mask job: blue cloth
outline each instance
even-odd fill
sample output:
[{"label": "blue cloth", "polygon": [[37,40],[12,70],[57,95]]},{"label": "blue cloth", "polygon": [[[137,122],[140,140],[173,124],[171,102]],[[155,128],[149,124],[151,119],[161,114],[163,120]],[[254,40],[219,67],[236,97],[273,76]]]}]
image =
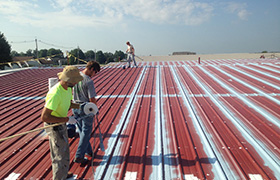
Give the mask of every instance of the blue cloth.
[{"label": "blue cloth", "polygon": [[77,120],[78,121],[77,124],[76,123],[80,138],[78,147],[76,153],[75,157],[78,158],[83,158],[85,154],[85,153],[90,154],[92,154],[92,148],[90,143],[90,139],[92,131],[92,128],[94,117],[92,116],[85,115],[83,111],[79,109],[73,109],[73,112],[74,116]]}]

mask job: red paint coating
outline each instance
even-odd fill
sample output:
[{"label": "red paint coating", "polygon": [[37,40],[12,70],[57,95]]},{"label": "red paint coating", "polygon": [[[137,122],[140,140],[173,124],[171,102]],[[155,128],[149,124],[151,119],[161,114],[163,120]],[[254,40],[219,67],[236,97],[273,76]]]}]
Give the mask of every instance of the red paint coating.
[{"label": "red paint coating", "polygon": [[[229,165],[231,169],[241,179],[249,179],[248,174],[259,174],[265,179],[277,179],[272,171],[265,163],[253,146],[249,144],[232,122],[224,114],[215,103],[208,96],[198,96],[207,94],[181,65],[186,65],[199,79],[203,83],[215,94],[231,94],[228,90],[222,87],[196,66],[196,61],[182,61],[178,62],[141,62],[141,65],[152,65],[156,67],[146,67],[124,69],[116,67],[104,67],[98,75],[94,78],[97,94],[101,95],[97,102],[100,110],[99,120],[106,150],[110,146],[109,139],[115,136],[114,132],[128,104],[137,81],[141,79],[137,95],[131,109],[131,116],[125,120],[129,122],[118,139],[122,144],[120,151],[120,163],[115,165],[116,170],[112,177],[119,178],[124,178],[127,172],[137,172],[137,179],[149,179],[153,172],[152,154],[156,145],[154,132],[155,124],[156,93],[157,71],[161,72],[160,83],[162,90],[162,98],[165,128],[161,131],[166,131],[167,136],[162,138],[168,139],[170,143],[168,149],[173,170],[171,173],[177,177],[183,179],[184,175],[191,174],[201,179],[211,179],[215,178],[211,161],[207,156],[199,135],[196,131],[192,120],[174,78],[173,69],[188,93],[196,96],[190,97],[193,108],[197,109],[197,113],[206,129],[207,133],[211,134],[212,140],[217,147],[217,151]],[[19,178],[23,179],[38,178],[50,179],[52,175],[48,142],[39,135],[40,131],[9,140],[0,143],[0,179],[5,179],[10,173],[21,173]],[[37,128],[42,126],[40,115],[44,100],[0,100],[0,138]],[[44,97],[48,89],[47,78],[56,76],[63,69],[48,69],[40,68],[19,71],[0,77],[0,97]],[[224,105],[227,110],[233,112],[252,133],[260,141],[279,158],[280,156],[279,128],[266,119],[253,108],[249,108],[246,104],[236,97],[230,96],[220,96],[219,99]],[[249,60],[204,60],[200,66],[241,94],[248,93],[257,93],[237,81],[228,81],[229,77],[207,64],[212,64],[243,81],[267,93],[280,93],[277,89],[271,87],[220,64],[232,64],[240,63],[279,78],[279,73],[261,67],[267,67],[279,71],[279,65],[272,66],[267,64],[261,64],[264,60],[254,59]],[[80,178],[92,179],[92,169],[89,164],[83,168],[72,162],[78,143],[78,137],[69,140],[71,161],[70,170]],[[276,117],[280,118],[279,106],[274,102],[262,96],[248,96],[247,98]],[[273,84],[277,85],[280,81],[238,65],[234,67],[239,69]],[[96,138],[94,170],[101,165],[104,154],[98,147],[100,139]],[[98,127],[94,128],[92,136],[99,137]],[[277,60],[267,60],[266,63],[276,64]],[[106,168],[102,176],[103,177],[108,173]],[[109,163],[114,156],[110,155]],[[280,96],[274,96],[278,101]],[[93,145],[93,137],[90,141]],[[247,63],[257,63],[257,65]]]}]

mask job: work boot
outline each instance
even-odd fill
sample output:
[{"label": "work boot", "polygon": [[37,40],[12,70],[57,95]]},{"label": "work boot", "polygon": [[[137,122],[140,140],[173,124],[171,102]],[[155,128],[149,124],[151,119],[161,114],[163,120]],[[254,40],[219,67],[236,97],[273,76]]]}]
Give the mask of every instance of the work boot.
[{"label": "work boot", "polygon": [[67,175],[67,178],[69,178],[73,177],[73,173],[69,171]]},{"label": "work boot", "polygon": [[76,163],[81,163],[79,164],[83,165],[87,164],[88,160],[89,159],[83,158],[76,158],[72,161]]},{"label": "work boot", "polygon": [[85,153],[87,156],[92,157],[93,157],[93,153],[91,152],[89,153]]}]

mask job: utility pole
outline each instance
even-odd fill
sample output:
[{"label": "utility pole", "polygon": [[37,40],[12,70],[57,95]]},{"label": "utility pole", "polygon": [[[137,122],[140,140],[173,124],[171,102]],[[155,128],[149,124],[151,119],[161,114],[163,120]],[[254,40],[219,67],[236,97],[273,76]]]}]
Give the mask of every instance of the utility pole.
[{"label": "utility pole", "polygon": [[96,60],[96,50],[95,48],[94,57],[95,62]]},{"label": "utility pole", "polygon": [[36,57],[38,60],[38,49],[37,38],[35,36],[36,49]]},{"label": "utility pole", "polygon": [[80,49],[78,45],[78,50],[77,54],[78,58],[77,60],[77,64],[79,64],[79,58],[80,60],[79,53]]},{"label": "utility pole", "polygon": [[79,50],[80,50],[78,45],[78,60],[79,58]]}]

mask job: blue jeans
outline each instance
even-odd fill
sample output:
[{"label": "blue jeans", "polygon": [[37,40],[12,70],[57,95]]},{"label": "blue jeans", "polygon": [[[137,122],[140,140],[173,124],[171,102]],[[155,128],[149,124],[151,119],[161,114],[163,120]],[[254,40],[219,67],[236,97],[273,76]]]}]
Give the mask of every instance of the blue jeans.
[{"label": "blue jeans", "polygon": [[127,60],[130,68],[130,63],[133,59],[134,62],[134,65],[137,66],[135,59],[135,55],[131,54],[128,54],[127,56]]},{"label": "blue jeans", "polygon": [[94,118],[93,116],[88,116],[84,114],[84,112],[79,109],[73,109],[73,113],[77,121],[78,121],[77,124],[76,123],[80,138],[79,143],[75,157],[78,158],[83,158],[85,154],[85,153],[90,154],[92,154],[92,148],[90,142],[91,135],[92,131],[92,127]]}]

